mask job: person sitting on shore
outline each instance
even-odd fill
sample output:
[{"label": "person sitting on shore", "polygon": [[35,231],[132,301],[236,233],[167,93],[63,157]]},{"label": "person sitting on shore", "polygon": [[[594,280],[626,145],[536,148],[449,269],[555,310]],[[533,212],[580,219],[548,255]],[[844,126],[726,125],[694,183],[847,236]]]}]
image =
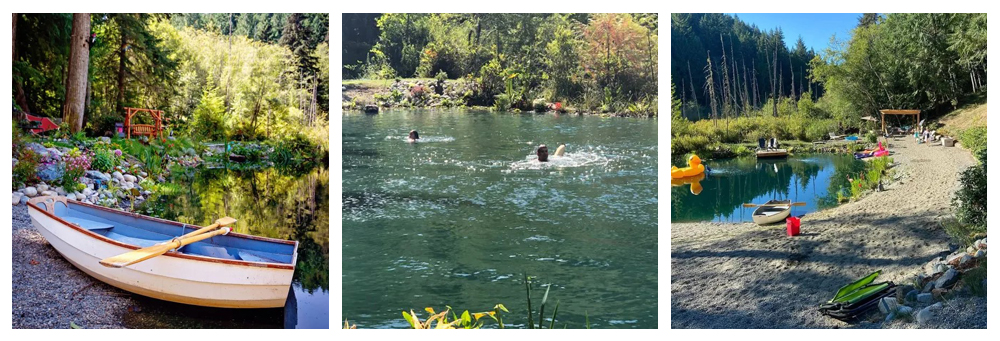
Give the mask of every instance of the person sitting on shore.
[{"label": "person sitting on shore", "polygon": [[409,133],[408,137],[408,141],[412,143],[415,142],[420,139],[418,132],[415,130],[411,130]]}]

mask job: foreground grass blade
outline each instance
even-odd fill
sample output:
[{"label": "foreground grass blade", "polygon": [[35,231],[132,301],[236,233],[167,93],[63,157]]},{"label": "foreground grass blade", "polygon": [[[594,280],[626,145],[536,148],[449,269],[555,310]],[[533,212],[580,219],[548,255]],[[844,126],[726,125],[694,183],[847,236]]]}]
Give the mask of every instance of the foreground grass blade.
[{"label": "foreground grass blade", "polygon": [[527,321],[528,329],[534,329],[532,311],[531,304],[530,283],[529,278],[525,273],[525,284],[527,300]]},{"label": "foreground grass blade", "polygon": [[543,321],[544,317],[544,309],[547,302],[547,299],[551,285],[550,283],[546,288],[545,294],[543,295],[543,299],[540,307],[538,328],[541,329],[544,327]]},{"label": "foreground grass blade", "polygon": [[552,329],[553,329],[555,321],[556,321],[556,314],[557,314],[560,302],[558,300],[553,311],[552,317],[551,319],[549,328]]}]

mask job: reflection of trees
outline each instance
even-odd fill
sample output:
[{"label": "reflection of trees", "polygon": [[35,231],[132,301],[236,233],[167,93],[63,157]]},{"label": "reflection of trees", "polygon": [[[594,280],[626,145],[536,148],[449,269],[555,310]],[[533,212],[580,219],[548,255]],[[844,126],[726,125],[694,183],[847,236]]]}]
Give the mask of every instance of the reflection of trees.
[{"label": "reflection of trees", "polygon": [[837,192],[849,188],[850,184],[848,180],[849,176],[853,178],[858,177],[865,167],[864,162],[860,162],[850,157],[842,157],[838,158],[833,158],[834,172],[828,185],[828,195],[820,199],[819,204],[823,207],[831,207],[838,204],[837,197]]},{"label": "reflection of trees", "polygon": [[[809,162],[778,160],[758,160],[754,158],[739,158],[710,164],[711,168],[726,169],[728,173],[723,175],[710,175],[702,183],[704,189],[700,196],[693,195],[683,187],[676,187],[671,190],[672,220],[695,221],[708,221],[720,216],[728,216],[741,206],[759,197],[782,199],[791,197],[799,187],[803,189],[817,177],[822,169],[820,165]],[[791,185],[794,178],[797,182],[798,187]]]},{"label": "reflection of trees", "polygon": [[329,212],[328,191],[329,171],[322,168],[315,168],[304,175],[277,168],[269,168],[252,171],[242,171],[219,169],[193,171],[178,177],[174,182],[184,190],[168,195],[154,195],[147,203],[146,211],[161,218],[202,225],[206,225],[221,216],[229,216],[239,219],[233,228],[237,232],[261,236],[299,241],[299,257],[295,276],[306,290],[328,289],[329,279]]}]

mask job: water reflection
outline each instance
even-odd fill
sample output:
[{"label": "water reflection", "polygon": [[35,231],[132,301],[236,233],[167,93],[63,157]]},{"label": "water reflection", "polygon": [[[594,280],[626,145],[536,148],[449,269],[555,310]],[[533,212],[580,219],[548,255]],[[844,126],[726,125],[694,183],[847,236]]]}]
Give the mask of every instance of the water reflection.
[{"label": "water reflection", "polygon": [[[821,154],[802,158],[777,159],[773,160],[757,159],[752,157],[710,161],[706,162],[713,171],[702,180],[690,183],[690,188],[684,183],[678,183],[671,191],[672,222],[696,221],[715,221],[732,222],[751,221],[752,208],[741,207],[745,203],[762,203],[772,199],[790,199],[797,202],[806,202],[806,206],[793,208],[792,215],[801,215],[837,205],[837,193],[848,188],[848,176],[859,173],[863,168],[863,163],[848,155]],[[695,193],[695,184],[700,185],[700,192]]]},{"label": "water reflection", "polygon": [[[140,323],[148,328],[180,326],[186,327],[251,328],[279,328],[283,326],[298,328],[328,328],[329,270],[329,171],[322,166],[309,169],[272,168],[243,170],[198,168],[174,173],[173,180],[136,210],[144,214],[191,224],[208,225],[220,216],[230,216],[239,220],[232,226],[235,232],[267,237],[299,241],[298,258],[291,291],[285,309],[264,309],[249,313],[234,309],[210,309],[181,305],[173,306],[150,302],[154,312],[149,319],[162,321],[150,326],[148,322]],[[222,327],[216,321],[230,321]]]}]

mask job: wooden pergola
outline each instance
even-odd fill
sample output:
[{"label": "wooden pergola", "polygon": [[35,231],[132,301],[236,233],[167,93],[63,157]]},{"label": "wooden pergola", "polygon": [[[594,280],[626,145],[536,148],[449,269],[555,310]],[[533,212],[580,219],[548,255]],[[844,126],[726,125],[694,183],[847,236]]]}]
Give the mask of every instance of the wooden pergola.
[{"label": "wooden pergola", "polygon": [[[125,129],[127,133],[127,136],[130,140],[132,134],[152,137],[154,136],[159,137],[163,130],[162,121],[163,110],[157,110],[125,107],[126,112],[125,125]],[[132,124],[131,121],[134,114],[145,112],[150,114],[154,120],[155,124],[154,125],[142,124]]]},{"label": "wooden pergola", "polygon": [[915,115],[916,117],[915,124],[919,125],[920,119],[920,114],[921,110],[905,110],[885,109],[880,110],[882,117],[882,129],[885,134],[888,135],[888,132],[885,123],[885,115]]}]

